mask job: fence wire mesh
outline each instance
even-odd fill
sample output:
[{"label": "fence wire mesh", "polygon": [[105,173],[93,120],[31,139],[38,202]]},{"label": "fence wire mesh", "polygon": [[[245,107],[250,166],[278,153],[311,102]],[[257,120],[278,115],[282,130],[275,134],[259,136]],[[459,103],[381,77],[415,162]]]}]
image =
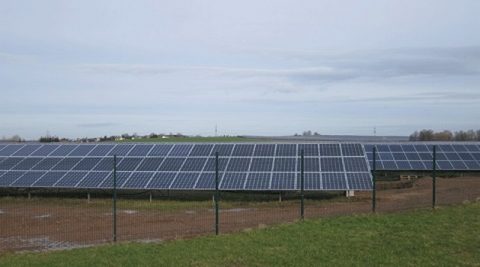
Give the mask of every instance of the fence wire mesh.
[{"label": "fence wire mesh", "polygon": [[[216,191],[137,191],[117,191],[116,210],[113,210],[112,190],[97,191],[47,190],[34,191],[6,189],[0,192],[0,253],[11,251],[39,251],[82,247],[113,242],[114,224],[114,217],[116,213],[116,232],[118,241],[158,242],[169,240],[215,234],[215,203],[213,197]],[[220,191],[218,226],[219,234],[263,228],[271,225],[301,221],[301,192],[236,192]],[[419,209],[431,209],[433,198],[432,177],[425,173],[412,176],[393,174],[377,174],[376,193],[376,212],[383,213]],[[348,197],[344,191],[321,192],[310,192],[305,192],[304,211],[305,219],[356,214],[368,214],[372,212],[372,191],[357,191]],[[436,207],[469,202],[480,201],[480,175],[463,173],[436,176]]]}]

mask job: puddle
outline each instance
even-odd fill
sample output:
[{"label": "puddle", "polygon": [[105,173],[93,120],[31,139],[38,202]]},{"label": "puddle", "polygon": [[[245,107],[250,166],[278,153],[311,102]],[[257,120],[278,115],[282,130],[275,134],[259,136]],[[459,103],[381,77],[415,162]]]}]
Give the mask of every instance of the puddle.
[{"label": "puddle", "polygon": [[6,214],[5,213],[4,211],[0,209],[0,215],[2,214]]},{"label": "puddle", "polygon": [[134,214],[138,213],[138,211],[132,210],[122,210],[124,211],[120,211],[126,214]]}]

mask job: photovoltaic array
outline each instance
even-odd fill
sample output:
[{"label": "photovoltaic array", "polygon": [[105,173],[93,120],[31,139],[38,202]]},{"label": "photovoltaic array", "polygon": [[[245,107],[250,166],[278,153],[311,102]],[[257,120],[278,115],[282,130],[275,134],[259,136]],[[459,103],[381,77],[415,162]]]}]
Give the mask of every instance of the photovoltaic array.
[{"label": "photovoltaic array", "polygon": [[300,189],[300,151],[304,151],[305,190],[371,190],[371,175],[363,146],[359,144],[326,143],[322,144],[274,144],[270,143],[218,144],[149,144],[141,143],[119,144],[70,144],[8,144],[0,145],[0,187],[33,188],[67,188],[108,189],[113,187],[112,171],[113,167],[113,155],[117,155],[117,184],[120,189],[183,190],[210,190],[215,188],[215,153],[219,152],[219,185],[222,190],[272,190],[276,191]]},{"label": "photovoltaic array", "polygon": [[480,171],[480,147],[478,143],[414,143],[404,144],[365,144],[364,147],[371,166],[373,169],[373,147],[375,146],[377,150],[376,165],[376,170],[401,171],[415,170],[419,171],[430,170],[433,168],[433,147],[436,146],[436,169],[443,171]]}]

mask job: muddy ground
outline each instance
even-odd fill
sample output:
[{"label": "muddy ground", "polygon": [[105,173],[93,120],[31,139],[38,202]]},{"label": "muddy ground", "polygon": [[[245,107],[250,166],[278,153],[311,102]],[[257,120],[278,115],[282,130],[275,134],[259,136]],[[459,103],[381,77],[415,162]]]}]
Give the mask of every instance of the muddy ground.
[{"label": "muddy ground", "polygon": [[[73,205],[70,201],[49,201],[36,198],[35,202],[0,198],[0,254],[9,251],[40,250],[61,249],[79,247],[111,242],[113,237],[113,219],[111,206],[106,205],[93,205],[85,201]],[[145,209],[139,208],[133,209],[119,200],[117,214],[117,241],[155,242],[180,238],[188,238],[201,235],[213,234],[215,229],[214,208],[194,203],[186,208],[167,210]],[[220,233],[226,233],[264,227],[268,225],[297,221],[300,216],[300,201],[290,201],[255,204],[249,203],[240,203],[223,208],[220,202]],[[377,199],[376,208],[377,212],[392,212],[422,208],[432,208],[432,181],[428,177],[415,181],[412,188],[383,190],[377,191]],[[355,192],[355,197],[347,199],[343,197],[323,201],[306,199],[305,204],[305,218],[312,218],[367,213],[372,211],[371,192]],[[459,178],[437,179],[436,199],[438,205],[460,204],[469,201],[480,201],[480,177],[463,177]]]}]

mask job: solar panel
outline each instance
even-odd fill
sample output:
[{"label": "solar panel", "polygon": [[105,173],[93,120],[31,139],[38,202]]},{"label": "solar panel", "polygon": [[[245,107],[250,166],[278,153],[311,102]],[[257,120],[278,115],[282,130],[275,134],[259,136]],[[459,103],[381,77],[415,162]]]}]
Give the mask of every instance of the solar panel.
[{"label": "solar panel", "polygon": [[[219,152],[219,185],[222,190],[299,190],[301,164],[299,153],[304,151],[305,190],[346,190],[351,187],[360,190],[371,190],[365,183],[364,177],[370,177],[367,160],[361,144],[320,143],[294,144],[250,143],[232,144],[108,144],[69,144],[16,144],[0,145],[0,186],[60,188],[110,189],[113,185],[113,156],[117,155],[117,187],[123,189],[134,189],[211,190],[215,188],[215,152]],[[461,153],[468,154],[469,164],[455,162],[453,167],[470,168],[478,163],[476,157],[470,150],[476,149],[462,145]],[[422,165],[422,156],[408,147],[408,159]],[[394,156],[389,152],[384,156],[396,165]],[[453,160],[455,156],[468,158],[462,154],[444,156]],[[407,158],[404,151],[395,153],[401,153]],[[356,174],[348,176],[349,172]]]},{"label": "solar panel", "polygon": [[373,161],[372,151],[374,146],[377,148],[378,155],[377,170],[403,171],[401,170],[423,171],[432,169],[433,151],[433,146],[437,147],[436,157],[437,163],[437,169],[441,171],[478,171],[480,163],[480,153],[477,153],[479,148],[477,144],[465,143],[467,144],[457,143],[412,143],[408,144],[365,144],[364,146],[371,168]]}]

